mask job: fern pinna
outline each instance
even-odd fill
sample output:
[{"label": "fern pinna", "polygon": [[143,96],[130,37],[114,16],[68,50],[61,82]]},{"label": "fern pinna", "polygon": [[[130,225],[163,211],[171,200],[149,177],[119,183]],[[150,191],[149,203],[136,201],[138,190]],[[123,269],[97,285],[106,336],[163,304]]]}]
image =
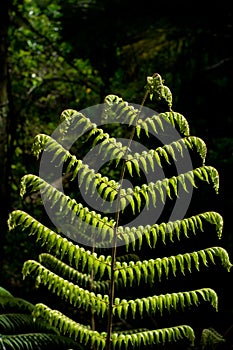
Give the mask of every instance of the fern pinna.
[{"label": "fern pinna", "polygon": [[[11,213],[8,221],[10,231],[16,227],[29,232],[44,249],[37,261],[32,260],[26,261],[23,267],[23,276],[31,275],[34,279],[37,287],[42,285],[74,307],[89,312],[89,323],[85,325],[39,302],[32,311],[35,320],[42,318],[61,333],[93,349],[125,349],[148,348],[156,344],[195,343],[195,330],[192,325],[186,324],[164,324],[169,315],[195,309],[205,303],[218,310],[218,297],[215,290],[204,285],[189,290],[174,281],[182,276],[196,275],[216,264],[230,271],[231,265],[227,251],[219,246],[195,246],[199,249],[184,248],[187,241],[195,242],[201,240],[207,230],[221,238],[223,226],[223,217],[216,211],[208,211],[189,213],[188,208],[193,192],[211,185],[217,194],[219,186],[219,177],[216,168],[205,164],[207,148],[203,140],[190,134],[189,125],[184,116],[172,110],[172,95],[159,74],[147,78],[145,101],[148,94],[152,100],[153,95],[167,106],[167,111],[156,113],[142,106],[129,104],[116,95],[108,95],[103,105],[93,110],[88,109],[81,112],[66,110],[62,113],[60,126],[52,136],[38,134],[34,141],[32,151],[42,164],[39,176],[31,174],[23,176],[21,183],[21,197],[27,196],[35,192],[40,196],[53,225],[47,225],[22,210],[16,210]],[[66,175],[70,181],[65,191],[62,181]],[[170,279],[174,290],[162,286]],[[127,140],[119,139],[119,131],[125,132]],[[90,156],[82,155],[87,148]],[[176,254],[171,254],[174,245]],[[99,115],[101,121],[96,122]]]},{"label": "fern pinna", "polygon": [[59,332],[55,328],[49,327],[47,323],[40,320],[37,322],[33,321],[32,313],[34,305],[24,299],[15,297],[7,290],[0,286],[0,349],[5,350],[17,350],[15,349],[25,350],[29,349],[34,350],[63,350],[73,346],[76,349],[82,349],[77,347],[75,341],[66,337],[59,335]]}]

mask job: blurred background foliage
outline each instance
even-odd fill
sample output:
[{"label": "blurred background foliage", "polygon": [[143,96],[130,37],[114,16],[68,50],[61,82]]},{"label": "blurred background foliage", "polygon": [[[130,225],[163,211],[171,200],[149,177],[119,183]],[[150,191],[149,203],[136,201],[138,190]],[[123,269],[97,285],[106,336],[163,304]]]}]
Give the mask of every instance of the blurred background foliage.
[{"label": "blurred background foliage", "polygon": [[[217,210],[223,215],[225,225],[221,245],[225,247],[233,261],[233,243],[231,217],[232,209],[232,175],[233,155],[232,120],[233,56],[232,33],[233,29],[231,1],[207,2],[205,8],[200,1],[188,2],[179,0],[170,2],[144,0],[143,4],[130,0],[55,0],[51,3],[47,0],[7,0],[2,5],[2,13],[9,14],[8,20],[1,23],[1,33],[5,33],[6,39],[1,47],[1,57],[7,69],[7,89],[8,101],[6,123],[0,126],[7,136],[7,141],[0,137],[0,144],[6,143],[0,156],[2,165],[8,168],[6,178],[0,178],[2,184],[1,193],[6,214],[16,208],[26,208],[34,213],[38,208],[31,202],[22,201],[19,196],[20,179],[24,174],[38,171],[38,164],[31,154],[31,147],[34,136],[39,133],[53,133],[59,122],[59,116],[64,109],[71,108],[78,110],[102,102],[105,96],[110,93],[117,94],[127,101],[140,104],[143,96],[147,76],[157,72],[165,79],[165,83],[172,91],[174,100],[172,109],[183,114],[189,122],[192,134],[202,138],[208,146],[207,164],[215,166],[220,174],[220,192],[218,198],[206,197],[196,199],[196,208],[204,202],[208,203],[208,210]],[[7,235],[5,225],[7,216],[2,212],[1,219],[1,285],[11,290],[15,294],[30,294],[30,288],[22,281],[21,270],[23,261],[37,254],[37,249],[23,233],[19,232],[12,236]],[[233,319],[232,287],[227,283],[232,277],[232,272],[218,282],[225,297],[222,301],[222,314]],[[155,108],[154,104],[147,100],[147,107]],[[0,101],[3,106],[2,89],[1,85],[0,94]]]}]

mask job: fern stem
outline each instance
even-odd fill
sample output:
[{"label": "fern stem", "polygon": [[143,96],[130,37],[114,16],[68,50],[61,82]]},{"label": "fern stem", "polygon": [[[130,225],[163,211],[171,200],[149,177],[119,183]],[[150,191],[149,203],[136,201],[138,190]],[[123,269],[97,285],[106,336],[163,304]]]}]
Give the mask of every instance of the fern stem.
[{"label": "fern stem", "polygon": [[[112,341],[111,339],[112,333],[113,309],[114,305],[114,300],[115,278],[114,276],[115,272],[115,268],[117,252],[117,233],[119,225],[120,215],[120,200],[122,196],[118,195],[116,204],[115,221],[114,232],[112,252],[111,269],[110,289],[109,296],[109,305],[108,320],[107,333],[106,346],[106,350],[111,350],[112,346],[111,347]],[[142,100],[135,124],[132,129],[129,139],[128,146],[126,150],[121,169],[118,192],[119,190],[119,194],[122,188],[126,167],[126,158],[130,151],[130,147],[135,134],[137,121],[138,120],[143,106],[145,102],[148,95],[148,91],[146,91]]]}]

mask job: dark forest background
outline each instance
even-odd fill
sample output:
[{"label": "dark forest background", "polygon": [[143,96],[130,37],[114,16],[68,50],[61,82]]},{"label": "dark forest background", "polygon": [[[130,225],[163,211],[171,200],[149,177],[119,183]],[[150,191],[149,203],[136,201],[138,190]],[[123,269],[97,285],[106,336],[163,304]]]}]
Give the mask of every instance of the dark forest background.
[{"label": "dark forest background", "polygon": [[[29,208],[32,212],[38,210],[34,202],[21,200],[19,193],[20,178],[25,174],[38,172],[38,164],[31,154],[31,147],[34,136],[39,133],[51,134],[58,124],[60,115],[63,110],[69,108],[80,110],[88,106],[103,102],[104,96],[110,93],[122,96],[124,100],[139,104],[145,92],[146,77],[158,72],[165,80],[165,84],[171,89],[174,98],[173,109],[183,114],[190,124],[191,134],[200,137],[206,142],[208,150],[206,163],[217,168],[220,175],[220,191],[218,197],[207,194],[200,198],[195,198],[195,207],[199,210],[207,206],[209,210],[217,210],[224,217],[224,229],[221,244],[228,252],[233,262],[232,206],[233,126],[232,104],[233,98],[233,27],[231,1],[222,0],[217,2],[183,1],[164,2],[144,0],[143,2],[112,0],[87,0],[56,0],[52,2],[45,0],[8,0],[1,3],[0,20],[0,190],[1,201],[0,224],[0,285],[10,290],[16,295],[31,298],[31,288],[22,280],[21,271],[23,262],[37,254],[36,248],[24,233],[19,232],[13,237],[8,233],[7,222],[8,213],[17,208]],[[220,295],[219,323],[225,330],[233,325],[232,274],[223,272],[220,280],[216,281]]]}]

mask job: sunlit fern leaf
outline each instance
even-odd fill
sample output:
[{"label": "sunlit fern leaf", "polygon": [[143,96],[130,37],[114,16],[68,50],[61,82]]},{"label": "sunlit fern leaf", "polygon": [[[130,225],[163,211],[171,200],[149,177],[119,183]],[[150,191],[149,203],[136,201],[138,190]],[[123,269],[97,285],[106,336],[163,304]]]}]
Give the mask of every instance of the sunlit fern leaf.
[{"label": "sunlit fern leaf", "polygon": [[[81,172],[80,179],[80,185],[85,179],[85,188],[88,189],[91,183],[93,191],[97,190],[97,188],[93,188],[94,185],[98,186],[98,192],[102,196],[105,201],[110,194],[111,200],[114,200],[118,192],[117,193],[118,184],[111,180],[105,177],[101,177],[98,173],[98,181],[99,182],[95,181],[97,174],[94,173],[94,171],[84,164],[78,164],[78,167],[74,168]],[[187,190],[186,185],[187,180],[195,187],[194,175],[198,177],[203,181],[209,181],[210,177],[213,182],[214,186],[217,192],[218,186],[218,176],[217,171],[215,171],[213,167],[202,167],[186,173],[178,175],[177,179],[182,185],[185,190]],[[138,162],[138,166],[136,162],[136,169],[138,173],[141,165],[146,173],[147,171],[147,166],[146,161],[144,157],[139,157]],[[170,182],[174,189],[176,195],[178,195],[177,189],[178,183],[174,177],[170,178]],[[21,188],[21,196],[26,192],[24,179],[23,177]],[[124,199],[122,199],[122,206],[121,210],[123,210],[127,204]],[[166,186],[167,190],[168,196],[170,192],[170,187]],[[74,170],[73,178],[77,175],[77,171]],[[131,200],[131,205],[132,209],[135,207],[136,203],[133,205]],[[142,193],[145,198],[146,194],[144,189]],[[157,183],[157,189],[160,189],[158,181]],[[164,191],[159,191],[162,196]],[[120,195],[122,198],[124,197],[124,193]],[[136,194],[136,199],[138,202],[138,195]],[[128,167],[129,170],[132,174],[131,168]],[[140,166],[140,161],[144,161]],[[38,180],[35,185],[39,185]],[[146,198],[147,206],[148,204],[148,199]],[[138,208],[141,203],[137,203]],[[67,158],[67,151],[65,151]],[[71,163],[74,164],[74,162]],[[129,198],[132,199],[132,197]]]},{"label": "sunlit fern leaf", "polygon": [[[85,229],[90,229],[86,224],[92,225],[93,232],[95,233],[97,239],[101,241],[105,239],[107,234],[109,236],[109,240],[111,240],[113,236],[113,228],[115,223],[113,219],[108,219],[104,217],[94,211],[90,211],[87,207],[83,207],[82,204],[76,202],[76,200],[71,198],[48,183],[40,178],[34,175],[25,175],[22,180],[22,184],[23,192],[29,189],[26,193],[31,193],[28,191],[39,191],[43,197],[44,202],[50,203],[49,204],[52,209],[54,204],[58,210],[62,211],[62,215],[61,220],[64,221],[64,215],[66,218],[66,222],[72,225],[75,221],[76,228],[76,232],[80,231],[82,235],[85,235]],[[112,190],[111,187],[107,187],[107,185],[105,185],[108,189]],[[88,236],[85,236],[85,240],[88,240]],[[89,239],[91,244],[91,236]],[[56,220],[59,220],[58,215]]]},{"label": "sunlit fern leaf", "polygon": [[[44,151],[53,154],[51,161],[58,166],[58,165],[69,160],[66,172],[72,169],[74,173],[73,179],[77,176],[78,170],[82,168],[82,164],[81,160],[76,161],[77,165],[74,169],[76,157],[70,154],[63,144],[60,139],[56,140],[49,136],[44,134],[40,134],[35,137],[32,149],[33,154],[38,158],[40,154]],[[109,136],[109,134],[105,132],[101,129],[96,128],[96,125],[87,118],[87,123],[89,128],[91,127],[90,133],[85,140],[86,142],[90,138],[91,134],[95,134],[95,138],[93,141],[93,147],[101,140],[99,151],[103,156],[110,155],[110,159],[116,159],[120,160],[126,151],[127,147],[122,145],[121,142],[117,142],[115,138]],[[86,116],[82,116],[83,122]],[[78,122],[77,126],[78,128],[79,124]],[[77,131],[80,132],[80,130]]]},{"label": "sunlit fern leaf", "polygon": [[92,122],[91,121],[88,117],[81,113],[75,110],[69,109],[63,111],[60,117],[61,122],[59,126],[60,135],[59,135],[62,142],[65,140],[65,137],[69,138],[69,136],[73,134],[81,136],[83,133],[88,131],[92,129],[92,128],[96,129],[96,124]]},{"label": "sunlit fern leaf", "polygon": [[229,271],[232,265],[230,262],[228,253],[224,248],[220,247],[213,247],[189,253],[180,254],[173,256],[166,257],[154,259],[150,259],[150,265],[147,260],[134,262],[133,263],[122,266],[119,262],[116,266],[116,270],[124,268],[128,274],[132,274],[132,270],[135,277],[136,281],[139,285],[142,275],[145,281],[146,281],[151,271],[151,266],[154,266],[155,272],[156,270],[158,280],[161,280],[162,276],[168,278],[171,272],[175,277],[177,271],[182,272],[185,276],[188,271],[190,273],[194,270],[198,270],[208,264],[215,264],[217,260],[221,262],[222,266]]},{"label": "sunlit fern leaf", "polygon": [[130,331],[114,333],[112,334],[113,344],[113,349],[119,349],[122,344],[127,343],[137,349],[139,349],[141,345],[148,346],[159,344],[164,344],[167,342],[177,342],[183,339],[189,340],[190,345],[194,344],[195,335],[193,330],[190,326],[183,325],[179,326],[167,328],[154,330],[143,330],[136,332],[132,332]]},{"label": "sunlit fern leaf", "polygon": [[152,115],[152,116],[145,119],[146,120],[138,118],[137,131],[137,136],[140,137],[141,129],[145,129],[145,125],[147,125],[148,133],[154,134],[162,133],[170,126],[177,128],[179,133],[184,136],[189,136],[189,126],[187,121],[183,115],[179,113],[175,112],[164,112],[166,113],[161,113],[157,115]]},{"label": "sunlit fern leaf", "polygon": [[[195,180],[196,177],[202,181],[207,181],[209,184],[211,180],[212,181],[215,191],[218,192],[219,181],[218,174],[217,170],[210,166],[202,166],[184,173],[177,176],[174,176],[168,179],[159,180],[154,183],[144,184],[142,186],[138,186],[133,190],[132,195],[136,202],[135,205],[139,205],[139,204],[143,198],[145,201],[146,207],[149,207],[150,203],[156,206],[156,200],[155,202],[156,194],[158,193],[163,203],[165,203],[165,193],[171,198],[171,188],[177,197],[178,195],[179,184],[187,191],[187,187],[190,186],[197,187]],[[120,210],[124,210],[127,204],[126,193],[127,193],[125,189],[120,190],[121,203]],[[138,204],[138,199],[139,195],[141,198]],[[105,187],[106,192],[107,187]]]},{"label": "sunlit fern leaf", "polygon": [[165,119],[166,121],[170,123],[176,128],[178,128],[178,130],[181,134],[185,136],[190,136],[189,125],[186,119],[182,114],[172,111],[171,111],[169,112],[160,113],[160,117]]},{"label": "sunlit fern leaf", "polygon": [[169,110],[172,110],[172,94],[169,88],[163,84],[165,82],[164,81],[161,76],[157,73],[156,73],[152,76],[148,76],[147,78],[147,82],[146,89],[150,96],[151,101],[153,97],[154,94],[158,100],[159,100],[163,99],[166,103]]},{"label": "sunlit fern leaf", "polygon": [[86,288],[90,287],[91,281],[91,279],[89,275],[80,272],[63,262],[54,256],[50,254],[46,253],[43,253],[39,255],[39,262],[44,266],[57,274],[65,279],[69,280],[80,285],[81,287],[85,287]]},{"label": "sunlit fern leaf", "polygon": [[[87,326],[81,325],[56,310],[53,310],[42,304],[37,304],[33,313],[34,318],[41,317],[49,322],[50,325],[58,328],[62,333],[65,328],[70,337],[76,340],[82,339],[87,344],[91,341],[92,345],[101,350],[105,348],[107,334],[104,332],[93,331]],[[150,330],[144,330],[136,332],[131,331],[127,332],[127,331],[120,333],[113,332],[112,336],[113,344],[113,348],[119,348],[121,343],[127,339],[131,345],[137,347],[144,341],[146,345],[158,344],[161,342],[165,343],[168,339],[172,339],[175,342],[184,339],[188,339],[192,345],[194,341],[194,333],[191,327],[184,325],[164,329]]]},{"label": "sunlit fern leaf", "polygon": [[[60,276],[73,282],[74,283],[78,283],[82,287],[89,288],[91,287],[95,291],[99,293],[100,291],[103,292],[108,290],[109,284],[109,280],[103,281],[92,281],[90,275],[79,272],[65,263],[61,261],[52,255],[50,254],[44,253],[39,255],[39,260],[41,264],[48,268],[53,272],[54,272]],[[96,259],[95,262],[91,261],[91,268],[93,267],[95,274],[100,273],[98,272],[99,266]],[[116,283],[123,285],[119,279]],[[101,264],[100,269],[101,271],[102,266],[106,266]],[[34,265],[36,270],[37,264]],[[33,269],[33,264],[30,268]],[[99,274],[103,274],[104,270],[103,271]]]},{"label": "sunlit fern leaf", "polygon": [[[69,241],[45,226],[25,212],[18,210],[11,213],[9,217],[8,223],[10,230],[14,229],[18,225],[22,225],[22,229],[28,229],[30,235],[35,235],[40,242],[47,250],[57,254],[60,256],[61,254],[65,254],[69,256],[70,263],[78,267],[79,267],[80,262],[84,269],[87,262],[90,257],[92,258],[95,257],[95,263],[98,264],[98,269],[103,263],[108,271],[108,275],[110,272],[111,256],[107,257],[102,256],[97,258],[95,253],[91,254],[89,250],[85,250],[85,249],[74,244]],[[27,227],[24,227],[24,223],[27,219]]]},{"label": "sunlit fern leaf", "polygon": [[[191,137],[187,137],[183,139],[182,139],[188,148],[192,149],[195,147],[196,150],[201,157],[204,165],[206,157],[207,151],[207,147],[205,143],[201,138],[193,136],[189,136]],[[176,145],[180,142],[178,142],[174,144]]]},{"label": "sunlit fern leaf", "polygon": [[184,116],[179,113],[175,112],[167,112],[141,119],[140,111],[136,108],[126,102],[114,95],[108,95],[105,99],[107,106],[105,110],[106,116],[110,115],[114,120],[119,119],[126,123],[134,124],[137,120],[137,127],[138,137],[142,127],[146,132],[156,133],[160,132],[164,130],[164,123],[169,123],[174,127],[178,127],[178,131],[185,136],[189,136],[189,126],[187,121]]},{"label": "sunlit fern leaf", "polygon": [[53,293],[55,293],[65,300],[68,300],[72,305],[80,307],[82,306],[86,309],[90,308],[95,309],[97,315],[102,314],[107,311],[109,302],[107,295],[96,294],[80,287],[77,285],[63,278],[46,268],[42,265],[35,261],[29,260],[24,263],[23,270],[23,276],[25,277],[29,274],[36,278],[37,286],[42,285],[46,286]]},{"label": "sunlit fern leaf", "polygon": [[[96,331],[91,330],[89,326],[85,326],[74,321],[69,318],[57,310],[53,310],[43,304],[37,304],[33,311],[33,315],[34,319],[41,318],[48,322],[49,325],[57,328],[62,333],[64,333],[76,341],[82,341],[86,344],[90,342],[96,346],[96,349],[103,350],[105,345],[106,339],[106,333],[104,332],[100,333]],[[65,328],[66,332],[63,332]]]},{"label": "sunlit fern leaf", "polygon": [[0,286],[0,297],[8,297],[9,298],[14,296],[6,289]]},{"label": "sunlit fern leaf", "polygon": [[[98,183],[101,183],[102,175],[99,173],[94,173],[92,169],[86,164],[79,160],[62,146],[61,144],[51,137],[47,135],[40,135],[36,137],[36,142],[37,144],[37,138],[43,139],[43,142],[39,142],[40,145],[42,145],[41,152],[45,150],[53,154],[52,162],[57,166],[60,165],[61,161],[66,164],[66,171],[72,171],[73,175],[71,180],[74,180],[80,172],[83,178],[89,174],[89,173],[93,174],[92,178],[98,178]],[[111,184],[115,189],[118,187],[118,183],[116,183],[111,179]],[[106,175],[102,181],[106,183]],[[59,155],[58,160],[56,155]],[[36,148],[38,152],[38,147],[36,147]],[[90,177],[88,181],[91,181]],[[21,192],[24,193],[24,191]]]},{"label": "sunlit fern leaf", "polygon": [[41,153],[44,149],[46,144],[47,144],[48,140],[52,138],[51,137],[45,134],[39,134],[35,136],[34,141],[32,147],[32,154],[38,159],[41,154]]},{"label": "sunlit fern leaf", "polygon": [[[67,132],[68,128],[70,125],[71,120],[73,119],[73,115],[77,113],[78,112],[72,109],[67,109],[63,111],[60,116],[60,121],[61,125],[60,125],[59,129],[63,137],[64,137]],[[65,124],[64,122],[65,120]]]},{"label": "sunlit fern leaf", "polygon": [[[216,258],[220,258],[220,260],[223,266],[224,267],[229,270],[231,266],[227,252],[223,248],[216,247],[204,249],[200,255],[198,252],[190,253],[185,254],[191,254],[192,258],[192,263],[195,268],[199,268],[199,262],[206,264],[206,260],[203,260],[203,252],[212,263],[214,263]],[[70,243],[62,249],[67,248],[67,252],[71,246],[74,246],[73,256],[75,256],[75,263],[81,259],[85,261],[91,256],[90,252],[86,251],[85,250],[73,245],[69,242]],[[137,277],[141,276],[142,262],[136,262],[136,264],[128,266],[127,268],[133,268],[134,271]],[[109,274],[109,263],[106,263],[105,258],[100,261],[97,257],[93,256],[97,263],[98,267],[102,266],[107,269]],[[155,259],[154,262],[157,269],[158,277],[161,278],[162,270],[162,265],[161,259]],[[44,238],[44,244],[47,244],[50,249],[54,248],[57,252],[56,245],[56,240],[54,244],[54,247],[50,246],[50,238],[52,235],[50,230],[50,236],[46,235]],[[172,268],[174,275],[176,271],[174,265],[174,257],[162,258],[164,259],[168,259],[168,261],[172,261]],[[66,244],[67,240],[63,239]],[[110,256],[107,261],[110,261]],[[85,264],[82,265],[85,267]],[[55,233],[52,234],[56,235]],[[176,262],[176,256],[175,259]],[[137,274],[140,273],[140,275]],[[121,268],[123,267],[118,267]]]},{"label": "sunlit fern leaf", "polygon": [[193,172],[196,177],[200,178],[200,180],[205,181],[209,183],[211,181],[216,192],[217,193],[218,193],[219,185],[219,177],[218,172],[214,167],[210,166],[202,166],[202,167],[194,169]]},{"label": "sunlit fern leaf", "polygon": [[138,118],[139,110],[131,105],[127,104],[129,103],[122,100],[124,99],[117,97],[119,96],[111,94],[106,96],[104,101],[105,103],[104,115],[105,119],[112,120],[119,120],[119,118],[122,122],[129,123],[129,125],[132,125],[136,120]]}]

